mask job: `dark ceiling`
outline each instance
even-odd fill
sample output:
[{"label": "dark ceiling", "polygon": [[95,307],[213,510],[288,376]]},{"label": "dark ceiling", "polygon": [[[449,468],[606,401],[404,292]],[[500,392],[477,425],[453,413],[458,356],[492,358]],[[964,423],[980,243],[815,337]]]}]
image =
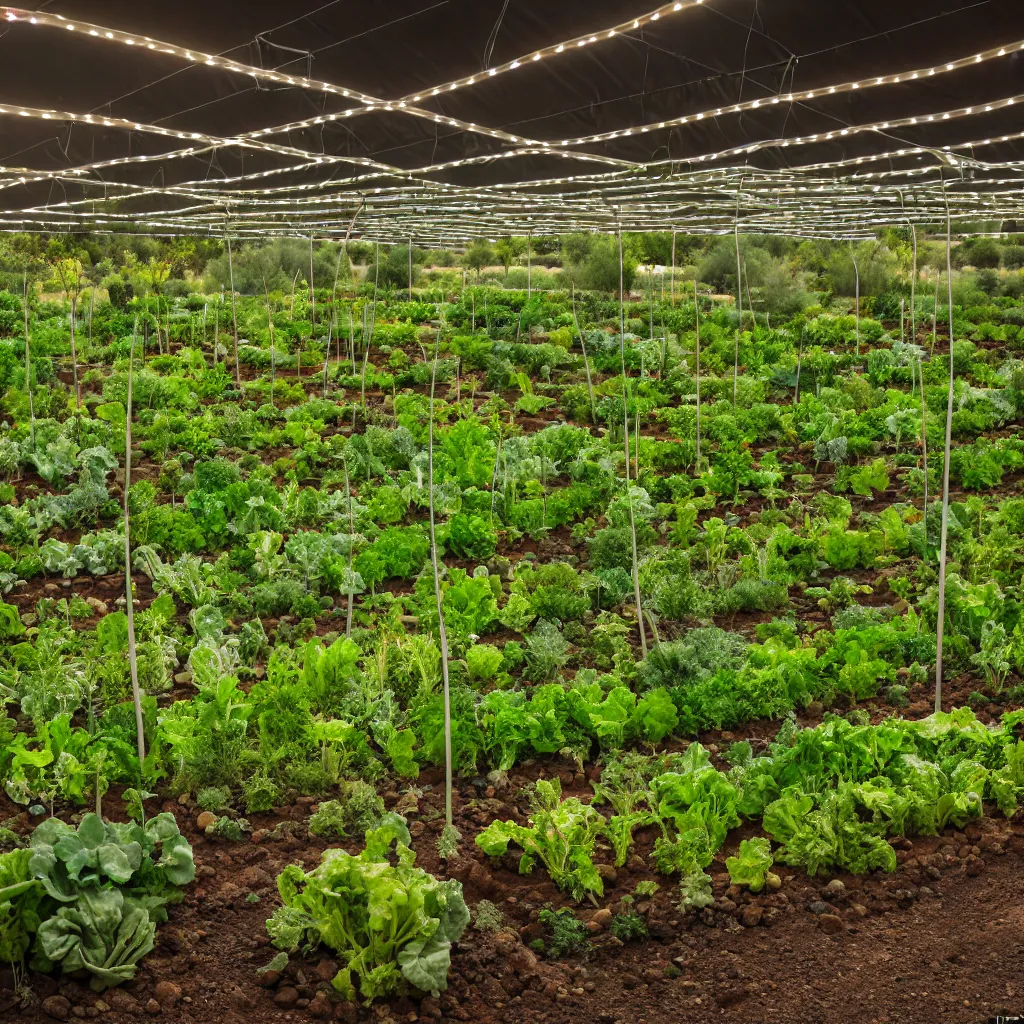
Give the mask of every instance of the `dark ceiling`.
[{"label": "dark ceiling", "polygon": [[[924,6],[919,0],[686,0],[681,9],[605,38],[602,30],[651,14],[653,0],[575,0],[561,5],[539,0],[392,0],[388,3],[306,0],[283,3],[181,0],[173,4],[54,0],[36,9],[75,22],[75,32],[17,19],[0,24],[0,104],[127,119],[142,125],[227,139],[249,132],[343,112],[354,102],[324,91],[265,80],[89,34],[89,24],[227,57],[251,66],[324,81],[394,103],[404,98],[422,114],[379,109],[264,137],[299,154],[197,142],[198,155],[123,164],[125,157],[158,156],[187,144],[173,138],[65,117],[0,116],[0,164],[14,177],[1,192],[0,208],[12,212],[79,198],[104,199],[99,180],[159,189],[202,180],[224,196],[240,185],[216,180],[275,170],[266,186],[308,185],[361,173],[348,159],[368,159],[421,180],[471,188],[674,162],[672,168],[743,167],[777,172],[915,147],[933,150],[1020,132],[1018,109],[998,103],[1024,92],[1024,6],[1019,0],[941,0]],[[562,140],[616,131],[619,137],[567,147],[605,162],[550,156],[500,156],[518,144],[465,128],[467,123],[557,147]],[[958,153],[1007,167],[1024,156],[1019,139]],[[487,70],[589,32],[596,39],[490,77]],[[1007,54],[912,80],[903,76],[999,47]],[[114,165],[86,172],[87,186],[52,172],[113,160]],[[919,124],[851,133],[854,128],[913,116]],[[135,207],[151,210],[183,205],[165,194]],[[17,182],[21,170],[51,172],[41,182]],[[481,76],[473,85],[430,91],[465,76]],[[658,123],[704,112],[702,120],[658,128]],[[857,80],[866,87],[829,94],[828,87]],[[735,114],[728,107],[754,99],[764,104]],[[879,76],[901,75],[899,84],[868,85]],[[828,135],[813,142],[780,146],[778,141]],[[425,172],[428,166],[470,160],[470,164]],[[389,174],[373,184],[391,186],[405,179]],[[943,119],[942,113],[966,107],[972,114]],[[313,154],[329,160],[313,168]]]}]

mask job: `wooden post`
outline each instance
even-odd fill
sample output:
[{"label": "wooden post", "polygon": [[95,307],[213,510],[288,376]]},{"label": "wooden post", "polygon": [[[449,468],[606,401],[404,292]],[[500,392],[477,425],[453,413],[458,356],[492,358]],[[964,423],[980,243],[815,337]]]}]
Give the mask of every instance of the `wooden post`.
[{"label": "wooden post", "polygon": [[231,306],[234,344],[234,356],[236,387],[240,388],[240,372],[238,350],[238,333],[235,300],[235,291],[233,281],[233,265],[231,239],[230,232],[227,237],[228,248],[229,268],[229,283],[231,294]]},{"label": "wooden post", "polygon": [[935,711],[941,711],[946,572],[949,500],[949,487],[952,423],[954,400],[954,364],[953,353],[954,337],[951,269],[951,226],[947,194],[943,192],[946,203],[947,237],[946,241],[949,324],[949,378],[944,449],[938,591]]}]

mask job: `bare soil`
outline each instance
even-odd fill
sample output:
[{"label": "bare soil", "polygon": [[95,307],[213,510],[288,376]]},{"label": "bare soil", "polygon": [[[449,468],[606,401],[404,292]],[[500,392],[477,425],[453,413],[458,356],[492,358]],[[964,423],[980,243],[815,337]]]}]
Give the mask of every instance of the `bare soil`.
[{"label": "bare soil", "polygon": [[[308,834],[305,823],[315,806],[309,798],[251,820],[253,832],[242,844],[209,839],[195,827],[197,809],[186,800],[164,802],[194,846],[199,873],[132,982],[99,997],[77,982],[32,974],[29,1003],[19,1008],[10,973],[0,972],[0,1020],[44,1022],[54,1013],[125,1022],[152,1014],[175,1021],[259,1024],[316,1019],[375,1021],[459,1020],[488,1024],[594,1021],[609,1024],[719,1020],[736,1024],[825,1022],[973,1024],[1021,1009],[1024,992],[1018,950],[1024,922],[1024,816],[986,818],[937,837],[892,840],[900,865],[893,875],[812,879],[781,866],[782,890],[755,896],[730,887],[723,861],[754,828],[736,830],[711,866],[716,904],[697,914],[677,911],[675,886],[646,867],[654,836],[640,832],[634,855],[623,869],[612,869],[610,851],[604,851],[606,891],[598,906],[576,908],[585,921],[606,907],[615,912],[640,881],[655,878],[662,887],[652,900],[638,902],[651,938],[622,945],[594,920],[592,952],[560,961],[539,957],[526,944],[545,935],[536,918],[542,906],[572,906],[540,869],[525,877],[517,873],[517,853],[490,861],[471,843],[478,830],[495,818],[522,817],[521,786],[539,777],[558,775],[566,792],[585,797],[600,769],[578,772],[565,761],[550,759],[522,767],[499,792],[481,778],[462,783],[456,796],[456,820],[464,837],[461,858],[446,865],[436,857],[444,801],[440,772],[425,772],[413,788],[385,792],[386,804],[407,813],[420,865],[435,874],[461,879],[469,905],[488,898],[502,910],[507,928],[495,933],[469,928],[454,951],[449,990],[438,998],[396,999],[367,1008],[339,1000],[328,983],[337,967],[329,951],[304,959],[294,956],[283,976],[256,974],[274,955],[263,925],[277,903],[275,875],[290,862],[314,867],[327,843]],[[758,745],[775,733],[771,723],[753,723],[751,729],[702,737],[713,753],[725,742],[748,736]],[[110,794],[104,812],[116,820],[124,815],[119,798]],[[32,827],[23,811],[14,824],[23,832]],[[0,814],[19,811],[3,798]]]}]

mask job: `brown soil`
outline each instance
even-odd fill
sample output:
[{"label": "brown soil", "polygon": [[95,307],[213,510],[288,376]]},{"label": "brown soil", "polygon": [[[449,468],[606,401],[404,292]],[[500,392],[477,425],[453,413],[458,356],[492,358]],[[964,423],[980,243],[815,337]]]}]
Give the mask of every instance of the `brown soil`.
[{"label": "brown soil", "polygon": [[[29,1006],[17,1009],[9,975],[0,971],[0,1015],[5,1021],[48,1021],[41,1001],[62,994],[76,1015],[126,1022],[151,1012],[175,1021],[259,1024],[330,1017],[350,1021],[456,1020],[492,1024],[533,1021],[666,1022],[717,1020],[739,1024],[821,1021],[973,1023],[1020,1009],[1019,938],[1024,922],[1024,820],[984,819],[938,837],[893,841],[901,867],[893,875],[839,876],[842,887],[781,868],[782,890],[756,896],[730,888],[724,862],[752,827],[735,832],[710,867],[717,904],[698,914],[681,914],[674,906],[675,886],[663,877],[654,899],[638,903],[652,936],[623,946],[595,923],[591,954],[553,962],[536,956],[525,944],[545,934],[536,919],[541,906],[570,906],[541,869],[520,877],[514,853],[491,863],[471,843],[478,830],[495,817],[519,816],[518,786],[543,774],[560,776],[567,793],[589,794],[587,779],[558,761],[523,767],[500,794],[481,780],[461,786],[456,798],[457,824],[463,835],[463,856],[446,867],[435,856],[443,803],[439,773],[424,773],[419,800],[393,790],[384,795],[390,807],[403,800],[422,867],[462,879],[469,904],[491,899],[505,915],[506,930],[491,934],[469,928],[454,952],[449,990],[438,999],[397,999],[368,1009],[337,1001],[326,982],[336,970],[328,951],[305,959],[294,956],[282,979],[255,973],[273,957],[262,923],[278,903],[273,877],[289,862],[313,867],[327,843],[306,833],[309,800],[251,820],[255,830],[246,842],[234,844],[206,838],[195,829],[196,807],[166,802],[194,846],[200,876],[158,934],[158,944],[132,982],[99,998],[79,983],[32,974]],[[601,905],[617,911],[621,898],[651,876],[640,856],[610,872]],[[636,853],[648,855],[654,836],[639,834]],[[108,795],[106,813],[121,818],[120,800]],[[578,914],[588,920],[596,911],[584,904]]]}]

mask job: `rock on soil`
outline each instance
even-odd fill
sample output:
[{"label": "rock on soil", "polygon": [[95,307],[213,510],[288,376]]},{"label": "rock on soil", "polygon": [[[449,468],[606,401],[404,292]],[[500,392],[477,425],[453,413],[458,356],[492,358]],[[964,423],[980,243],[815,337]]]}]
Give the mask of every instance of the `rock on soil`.
[{"label": "rock on soil", "polygon": [[71,1009],[71,1005],[69,1000],[63,996],[59,995],[55,995],[47,998],[42,1002],[42,1008],[45,1014],[54,1019],[62,1021],[66,1021],[70,1015]]}]

